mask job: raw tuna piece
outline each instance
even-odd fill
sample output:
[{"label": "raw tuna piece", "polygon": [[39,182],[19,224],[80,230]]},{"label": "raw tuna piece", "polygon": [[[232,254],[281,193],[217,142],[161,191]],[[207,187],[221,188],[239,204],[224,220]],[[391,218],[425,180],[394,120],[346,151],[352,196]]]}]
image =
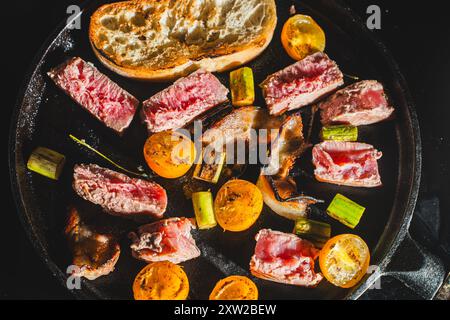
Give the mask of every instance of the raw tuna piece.
[{"label": "raw tuna piece", "polygon": [[268,77],[262,84],[263,93],[268,107],[272,115],[279,115],[285,112],[299,108],[315,102],[323,96],[339,87],[343,84],[343,75],[335,62],[330,59],[325,53],[318,52]]},{"label": "raw tuna piece", "polygon": [[229,90],[221,84],[219,80],[212,74],[203,70],[199,70],[184,78],[177,80],[174,84],[150,98],[143,103],[142,116],[150,133],[181,128],[190,122],[195,118],[208,110],[226,101]]},{"label": "raw tuna piece", "polygon": [[309,241],[303,240],[295,235],[269,230],[271,229],[262,229],[256,236],[257,243],[255,249],[255,253],[251,259],[250,266],[251,273],[255,276],[264,279],[276,282],[300,286],[313,287],[317,285],[322,279],[322,275],[314,272],[314,261],[317,257],[319,251]]},{"label": "raw tuna piece", "polygon": [[159,185],[153,182],[131,178],[123,174],[92,164],[88,165],[82,164],[75,166],[74,173],[73,188],[78,195],[84,199],[100,206],[110,214],[129,217],[144,216],[162,217],[167,205],[167,198],[166,191]]},{"label": "raw tuna piece", "polygon": [[362,81],[351,85],[337,92],[324,102],[319,105],[321,112],[321,120],[324,125],[335,124],[347,124],[356,126],[373,124],[384,120],[388,118],[393,114],[394,110],[388,103],[382,84],[376,81],[371,80],[367,81]]},{"label": "raw tuna piece", "polygon": [[51,79],[75,101],[108,127],[120,134],[129,126],[133,118],[139,103],[137,99],[120,87],[106,76],[100,72],[91,64],[86,62],[80,58],[76,57],[55,68],[48,73]]},{"label": "raw tuna piece", "polygon": [[359,187],[376,187],[382,185],[381,179],[379,173],[377,160],[382,157],[382,153],[369,144],[349,142],[340,142],[329,141],[316,145],[313,149],[313,162],[315,166],[315,175],[317,180],[334,184]]},{"label": "raw tuna piece", "polygon": [[169,261],[177,264],[200,256],[200,251],[197,247],[194,239],[191,234],[191,229],[195,227],[188,218],[171,218],[142,226],[135,232],[130,232],[129,237],[132,241],[131,247],[133,256],[138,259],[148,262],[165,261]]}]

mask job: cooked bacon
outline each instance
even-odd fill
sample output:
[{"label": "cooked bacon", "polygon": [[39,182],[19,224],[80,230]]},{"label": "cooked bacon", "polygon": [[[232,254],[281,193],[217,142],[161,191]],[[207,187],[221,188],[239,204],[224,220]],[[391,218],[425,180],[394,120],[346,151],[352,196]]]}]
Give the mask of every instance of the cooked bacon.
[{"label": "cooked bacon", "polygon": [[282,123],[282,117],[272,117],[268,114],[267,110],[252,106],[235,109],[220,120],[213,124],[202,136],[202,141],[205,145],[217,143],[224,145],[237,140],[248,141],[257,138],[256,134],[261,133],[253,131],[256,135],[252,135],[252,129],[255,130],[263,129],[267,130],[267,136],[263,138],[258,136],[260,142],[270,142],[271,136],[271,129],[276,129],[280,127]]},{"label": "cooked bacon", "polygon": [[227,96],[229,91],[213,74],[202,70],[199,70],[186,77],[179,79],[171,86],[153,96],[143,103],[142,117],[147,126],[149,132],[151,133],[180,128],[191,122],[195,118],[208,110],[228,100]]},{"label": "cooked bacon", "polygon": [[[296,221],[300,217],[304,217],[307,213],[309,206],[320,201],[313,198],[299,193],[295,182],[292,178],[278,179],[267,176],[261,175],[258,180],[257,185],[263,196],[264,203],[275,213],[287,219]],[[276,192],[278,196],[277,198]]]},{"label": "cooked bacon", "polygon": [[328,141],[317,145],[313,149],[313,162],[315,166],[315,175],[317,180],[334,184],[359,187],[376,187],[382,184],[378,168],[377,160],[382,157],[382,153],[369,144],[349,142],[338,142]]},{"label": "cooked bacon", "polygon": [[76,208],[70,208],[69,216],[65,231],[66,236],[73,254],[73,265],[79,267],[71,273],[78,277],[84,277],[90,280],[93,280],[101,276],[106,275],[112,272],[120,256],[120,247],[116,238],[111,234],[104,234],[97,232],[95,226],[87,225],[82,219],[80,214]]},{"label": "cooked bacon", "polygon": [[[269,160],[269,165],[262,170],[261,175],[258,181],[258,186],[262,193],[265,204],[277,214],[291,220],[295,220],[299,217],[305,216],[308,206],[317,202],[318,200],[304,195],[300,196],[295,181],[289,177],[290,172],[296,161],[305,150],[308,145],[304,142],[302,116],[300,112],[296,112],[285,119],[281,126],[278,134],[273,143],[271,150],[271,156]],[[295,198],[294,201],[289,199]]]},{"label": "cooked bacon", "polygon": [[168,261],[175,263],[180,263],[200,256],[200,252],[191,234],[191,229],[195,227],[188,218],[171,218],[142,226],[135,232],[129,233],[129,237],[132,241],[131,248],[133,257],[147,262]]},{"label": "cooked bacon", "polygon": [[301,113],[297,112],[287,117],[283,122],[279,130],[278,136],[275,139],[271,148],[271,155],[269,161],[269,165],[264,170],[266,175],[275,176],[284,180],[287,177],[295,162],[305,149],[305,143],[303,133],[303,125]]},{"label": "cooked bacon", "polygon": [[317,258],[319,250],[316,249],[313,244],[294,235],[271,230],[269,229],[262,229],[256,236],[257,243],[255,249],[255,253],[251,259],[250,264],[250,269],[252,274],[257,277],[271,281],[299,286],[312,287],[316,286],[323,278],[321,274],[314,271],[314,260]]},{"label": "cooked bacon", "polygon": [[80,105],[108,127],[114,130],[120,134],[130,125],[139,104],[138,100],[100,72],[91,64],[77,57],[75,57],[63,64],[51,70],[48,74],[52,80],[74,100]]},{"label": "cooked bacon", "polygon": [[229,114],[225,116],[220,120],[213,124],[202,136],[202,141],[205,145],[209,144],[218,143],[224,145],[235,140],[241,140],[248,141],[251,137],[251,129],[255,127],[255,123],[256,119],[262,110],[256,107],[244,107],[235,109]]},{"label": "cooked bacon", "polygon": [[125,175],[93,164],[88,165],[87,164],[75,165],[74,172],[73,188],[78,195],[84,199],[100,206],[110,214],[129,217],[143,216],[162,217],[167,207],[167,197],[165,189],[156,183],[139,179],[131,178]]},{"label": "cooked bacon", "polygon": [[324,102],[319,104],[321,112],[321,121],[324,125],[335,124],[347,124],[356,126],[363,125],[367,125],[383,121],[388,118],[393,114],[394,110],[388,103],[384,90],[383,85],[376,81],[371,80],[367,81],[362,81],[351,85],[337,92]]},{"label": "cooked bacon", "polygon": [[268,77],[262,84],[263,93],[268,107],[272,115],[279,115],[285,112],[299,108],[315,102],[323,96],[344,84],[343,79],[343,75],[335,62],[322,52],[318,52]]}]

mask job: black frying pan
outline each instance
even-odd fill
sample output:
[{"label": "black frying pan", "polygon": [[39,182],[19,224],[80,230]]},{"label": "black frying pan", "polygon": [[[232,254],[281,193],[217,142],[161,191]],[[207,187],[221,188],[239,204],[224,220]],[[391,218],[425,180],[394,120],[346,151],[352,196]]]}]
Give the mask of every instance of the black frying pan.
[{"label": "black frying pan", "polygon": [[[356,75],[364,79],[377,79],[383,83],[396,110],[396,120],[362,128],[360,141],[372,144],[384,153],[380,166],[384,187],[370,190],[332,186],[301,178],[301,185],[308,194],[329,202],[338,191],[368,208],[361,222],[354,231],[332,221],[333,234],[356,233],[366,240],[372,252],[372,265],[378,266],[377,271],[365,277],[358,286],[351,289],[337,288],[324,281],[315,289],[299,288],[256,279],[261,299],[357,299],[382,275],[394,276],[405,283],[423,297],[428,299],[432,297],[442,281],[443,269],[437,260],[426,253],[410,239],[408,230],[415,205],[420,181],[421,161],[421,146],[418,123],[405,82],[397,66],[385,48],[350,10],[338,2],[324,0],[304,1],[296,5],[299,11],[313,16],[327,34],[327,52],[340,66],[346,74]],[[54,275],[65,285],[67,275],[65,271],[71,260],[62,232],[68,205],[75,204],[94,215],[104,215],[99,209],[80,200],[70,188],[73,164],[91,162],[109,166],[98,158],[73,143],[68,137],[69,132],[86,140],[126,166],[132,168],[144,163],[141,149],[146,138],[145,129],[137,118],[123,137],[119,137],[106,129],[74,103],[47,78],[46,72],[69,57],[78,56],[95,63],[99,69],[142,101],[168,85],[137,82],[119,76],[104,68],[95,57],[89,45],[87,32],[90,14],[104,1],[93,1],[82,10],[82,30],[71,30],[62,25],[46,43],[34,62],[18,101],[12,121],[10,140],[10,166],[12,186],[20,216],[34,246]],[[254,236],[259,229],[266,227],[287,232],[292,231],[292,223],[265,209],[261,217],[251,229],[241,233],[224,233],[219,228],[194,233],[203,253],[202,257],[183,264],[190,280],[192,299],[206,299],[217,280],[231,274],[248,274],[248,264],[255,245]],[[74,290],[75,295],[82,298],[110,298],[125,299],[132,298],[131,287],[135,275],[146,264],[131,258],[125,233],[136,227],[135,222],[110,217],[111,226],[121,235],[122,254],[113,274],[91,281],[82,281],[82,290]],[[255,73],[256,81],[261,81],[268,75],[294,62],[283,51],[279,38],[282,25],[289,15],[290,1],[277,1],[279,23],[274,38],[268,49],[250,65]],[[26,171],[26,161],[35,146],[45,146],[65,154],[68,160],[63,175],[57,183]],[[169,192],[168,216],[193,216],[191,205],[181,191],[182,181],[174,182],[157,179]],[[395,272],[390,266],[390,262],[397,250],[404,259],[419,261],[423,268],[414,272]],[[243,178],[255,182],[258,170],[248,169]],[[310,170],[310,154],[306,153],[303,160],[305,170]],[[217,75],[226,85],[228,73]],[[263,105],[260,95],[256,104]]]}]

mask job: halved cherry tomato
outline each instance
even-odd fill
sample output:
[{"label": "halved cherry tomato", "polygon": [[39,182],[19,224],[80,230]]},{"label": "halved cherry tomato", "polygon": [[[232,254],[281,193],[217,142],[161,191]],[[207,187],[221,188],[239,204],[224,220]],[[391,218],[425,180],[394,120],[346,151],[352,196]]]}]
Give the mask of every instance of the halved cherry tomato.
[{"label": "halved cherry tomato", "polygon": [[167,131],[154,134],[148,138],[144,146],[144,156],[148,165],[155,173],[164,178],[172,179],[181,177],[188,172],[195,160],[196,154],[195,144],[187,137],[177,132]]},{"label": "halved cherry tomato", "polygon": [[319,257],[319,262],[320,268],[323,274],[328,281],[337,286],[344,288],[350,288],[357,284],[367,272],[370,261],[370,253],[367,244],[358,236],[351,234],[345,234],[334,237],[327,242],[321,251]]},{"label": "halved cherry tomato", "polygon": [[184,300],[188,297],[189,291],[189,284],[187,276],[181,267],[168,261],[158,262],[149,264],[139,272],[134,281],[133,286],[134,300]]},{"label": "halved cherry tomato", "polygon": [[325,33],[321,28],[310,16],[298,14],[288,19],[283,28],[281,36],[281,39],[283,46],[291,58],[298,60],[302,60],[307,56],[316,52],[325,50],[326,40]]},{"label": "halved cherry tomato", "polygon": [[246,230],[252,226],[258,219],[263,208],[263,197],[261,192],[255,185],[248,181],[235,179],[237,180],[231,180],[224,184],[219,191],[214,202],[214,210],[217,222],[223,229],[234,232],[238,232]]},{"label": "halved cherry tomato", "polygon": [[229,276],[229,277],[222,279],[218,282],[213,290],[210,295],[209,300],[258,300],[258,290],[254,282],[248,278],[244,276]]}]

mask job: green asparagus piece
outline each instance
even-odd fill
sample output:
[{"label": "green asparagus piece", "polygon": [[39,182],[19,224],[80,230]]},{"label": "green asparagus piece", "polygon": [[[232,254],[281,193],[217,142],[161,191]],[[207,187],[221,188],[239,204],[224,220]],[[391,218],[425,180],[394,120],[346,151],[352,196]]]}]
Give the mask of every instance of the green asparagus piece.
[{"label": "green asparagus piece", "polygon": [[214,151],[211,151],[204,159],[203,152],[201,156],[201,160],[197,165],[194,171],[193,178],[199,180],[214,184],[218,182],[223,168],[226,156],[225,151],[218,154]]},{"label": "green asparagus piece", "polygon": [[215,227],[217,224],[214,213],[213,204],[213,198],[212,193],[208,191],[209,192],[201,192],[193,193],[192,197],[193,205],[197,223],[198,229],[209,229]]},{"label": "green asparagus piece", "polygon": [[37,147],[32,153],[27,163],[27,168],[32,171],[54,180],[58,180],[64,166],[65,162],[65,156],[55,151],[42,147]]},{"label": "green asparagus piece", "polygon": [[232,99],[232,104],[238,107],[245,106],[249,106],[253,104],[255,99],[254,80],[253,73],[252,69],[248,67],[244,67],[234,71],[230,73],[230,83]]},{"label": "green asparagus piece", "polygon": [[328,215],[344,224],[345,225],[353,229],[358,225],[363,214],[365,210],[365,208],[356,203],[351,200],[340,194],[337,194],[329,206],[327,210]]},{"label": "green asparagus piece", "polygon": [[321,132],[322,140],[342,141],[347,142],[352,142],[357,141],[358,137],[358,128],[354,126],[344,126],[340,125],[338,126],[334,126],[324,127]]},{"label": "green asparagus piece", "polygon": [[310,241],[318,248],[322,248],[326,242],[330,239],[331,235],[331,227],[329,224],[322,222],[311,220],[304,218],[298,218],[295,223],[294,233],[302,238]]}]

